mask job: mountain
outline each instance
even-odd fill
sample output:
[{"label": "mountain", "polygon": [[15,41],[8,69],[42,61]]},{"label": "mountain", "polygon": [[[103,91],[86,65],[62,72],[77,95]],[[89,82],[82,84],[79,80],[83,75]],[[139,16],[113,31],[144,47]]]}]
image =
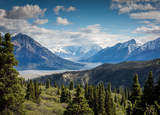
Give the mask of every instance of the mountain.
[{"label": "mountain", "polygon": [[135,49],[139,47],[139,43],[138,45],[134,39],[131,40],[123,43],[119,43],[112,47],[109,47],[102,50],[97,53],[91,57],[86,60],[82,60],[84,61],[91,62],[98,62],[107,63],[105,62],[112,63],[116,63],[124,61],[128,58],[131,52],[135,50]]},{"label": "mountain", "polygon": [[68,85],[70,81],[74,81],[75,84],[81,83],[83,85],[87,82],[90,84],[96,84],[102,81],[105,85],[109,82],[111,82],[113,87],[125,86],[130,87],[132,86],[133,76],[136,74],[134,73],[138,73],[139,77],[139,80],[142,86],[148,75],[148,74],[151,70],[153,73],[154,79],[157,80],[160,74],[160,59],[155,59],[157,60],[145,61],[135,61],[125,62],[117,64],[104,64],[93,69],[89,70],[81,71],[67,72],[58,74],[54,74],[41,77],[36,80],[39,80],[44,82],[48,79],[50,79],[52,83],[55,81],[60,85],[61,84],[63,84]]},{"label": "mountain", "polygon": [[160,38],[157,39],[152,41],[150,41],[139,47],[134,50],[130,55],[127,60],[140,60],[138,61],[143,60],[149,60],[153,59],[160,58]]},{"label": "mountain", "polygon": [[100,51],[93,56],[83,61],[90,62],[94,62],[111,63],[117,63],[125,61],[142,61],[149,60],[153,59],[160,58],[160,38],[157,39],[152,41],[150,41],[142,45],[138,43],[133,39],[127,42],[121,43],[116,44],[115,46],[106,48]]},{"label": "mountain", "polygon": [[22,34],[17,34],[16,36],[12,37],[12,41],[15,47],[14,53],[16,58],[19,62],[17,69],[21,70],[38,69],[43,70],[51,70],[74,69],[79,69],[83,66],[80,64],[76,63],[63,59],[58,56],[54,54],[46,48],[44,47],[40,44],[34,40],[30,37],[26,35]]},{"label": "mountain", "polygon": [[71,59],[73,60],[77,60],[86,59],[92,56],[98,52],[99,51],[103,49],[99,46],[95,44],[89,44],[91,45],[86,45],[78,46],[74,45],[70,46],[66,46],[62,48],[57,48],[53,49],[53,52],[57,55],[63,58]]}]

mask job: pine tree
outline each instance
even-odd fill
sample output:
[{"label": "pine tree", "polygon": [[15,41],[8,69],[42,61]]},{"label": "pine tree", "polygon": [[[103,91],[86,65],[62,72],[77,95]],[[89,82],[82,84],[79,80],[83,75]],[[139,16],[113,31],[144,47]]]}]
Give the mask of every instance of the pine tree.
[{"label": "pine tree", "polygon": [[93,107],[94,115],[98,115],[98,112],[99,102],[98,98],[99,100],[98,95],[98,87],[95,87],[94,89],[94,93],[93,94],[94,98]]},{"label": "pine tree", "polygon": [[66,102],[67,103],[71,101],[71,95],[69,90],[65,87],[63,86],[65,85],[62,85],[61,92],[60,101],[61,103]]},{"label": "pine tree", "polygon": [[40,98],[41,90],[39,86],[39,84],[36,80],[34,83],[35,96],[35,102],[39,104],[40,102]]},{"label": "pine tree", "polygon": [[85,97],[88,101],[88,83],[86,83],[85,86]]},{"label": "pine tree", "polygon": [[135,74],[133,81],[134,82],[132,88],[131,100],[133,104],[137,101],[141,100],[142,92],[139,82],[138,78],[138,74]]},{"label": "pine tree", "polygon": [[50,86],[50,81],[51,80],[47,79],[46,84],[46,89],[50,88],[51,84]]},{"label": "pine tree", "polygon": [[70,90],[73,90],[74,86],[73,81],[71,81],[69,87]]},{"label": "pine tree", "polygon": [[99,92],[98,97],[99,97],[98,100],[99,103],[98,106],[99,104],[98,109],[98,114],[101,115],[105,115],[106,114],[105,107],[105,91],[103,83],[100,83],[98,89],[99,87],[99,91],[98,94]]},{"label": "pine tree", "polygon": [[61,93],[59,88],[58,87],[57,94],[58,95],[62,94]]},{"label": "pine tree", "polygon": [[54,87],[57,88],[58,86],[56,82],[54,82]]},{"label": "pine tree", "polygon": [[31,79],[28,83],[27,87],[26,94],[25,98],[28,100],[34,101],[35,97],[35,91],[34,86],[32,81]]},{"label": "pine tree", "polygon": [[153,79],[152,72],[149,72],[149,74],[148,78],[145,83],[144,85],[143,98],[143,102],[147,104],[147,105],[151,105],[154,104],[154,83]]},{"label": "pine tree", "polygon": [[109,83],[107,87],[105,99],[105,107],[107,115],[115,115],[116,114],[115,105],[112,97],[111,84]]},{"label": "pine tree", "polygon": [[12,43],[11,42],[11,37],[9,33],[7,33],[3,39],[0,34],[0,114],[5,115],[11,114],[14,115],[19,115],[23,114],[23,111],[22,106],[21,106],[24,101],[24,96],[22,87],[20,83],[20,78],[19,80],[18,74],[19,74],[14,67],[15,66],[17,65],[17,62],[15,58],[13,53],[14,47]]},{"label": "pine tree", "polygon": [[155,99],[159,105],[160,103],[160,75],[157,83],[155,87]]},{"label": "pine tree", "polygon": [[155,87],[155,104],[158,115],[160,115],[160,75],[157,83]]},{"label": "pine tree", "polygon": [[77,86],[75,97],[73,100],[68,106],[65,112],[64,111],[64,115],[93,115],[93,112],[91,108],[89,108],[89,106],[87,102],[87,101],[84,96],[83,89],[79,86]]},{"label": "pine tree", "polygon": [[132,104],[129,100],[128,107],[126,109],[126,115],[132,115],[132,111],[133,107],[132,109]]},{"label": "pine tree", "polygon": [[137,73],[134,77],[133,81],[134,81],[132,89],[131,100],[131,101],[133,105],[133,113],[131,114],[136,115],[143,115],[144,113],[142,102],[141,97],[142,97],[142,93],[138,78],[138,74]]},{"label": "pine tree", "polygon": [[93,108],[94,97],[93,92],[93,88],[94,87],[90,86],[88,88],[88,96],[86,97],[88,97],[87,101],[88,99],[88,103],[91,109],[92,108]]}]

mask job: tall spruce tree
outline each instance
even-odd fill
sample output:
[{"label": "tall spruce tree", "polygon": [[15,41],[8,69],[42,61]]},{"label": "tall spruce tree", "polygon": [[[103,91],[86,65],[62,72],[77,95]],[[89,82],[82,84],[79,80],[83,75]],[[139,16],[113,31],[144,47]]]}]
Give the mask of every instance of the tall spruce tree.
[{"label": "tall spruce tree", "polygon": [[50,88],[51,84],[50,86],[50,81],[51,80],[47,79],[46,84],[46,89]]},{"label": "tall spruce tree", "polygon": [[90,85],[88,88],[88,97],[87,95],[88,99],[88,103],[91,109],[92,107],[93,109],[94,99],[93,90],[93,86]]},{"label": "tall spruce tree", "polygon": [[79,86],[81,85],[78,85],[76,91],[75,97],[71,103],[70,103],[66,109],[66,112],[65,110],[64,115],[93,115],[94,114],[92,110],[89,106],[86,99],[85,100],[83,89]]},{"label": "tall spruce tree", "polygon": [[56,82],[54,80],[54,87],[57,88],[58,86]]},{"label": "tall spruce tree", "polygon": [[8,115],[10,114],[15,115],[19,115],[23,114],[22,106],[21,106],[24,101],[24,96],[22,87],[20,83],[20,78],[19,80],[18,74],[19,74],[14,67],[15,66],[17,65],[17,62],[15,58],[13,53],[14,47],[12,43],[11,42],[11,37],[9,33],[6,33],[4,39],[0,34],[0,114],[4,115]]},{"label": "tall spruce tree", "polygon": [[158,115],[160,115],[160,75],[159,78],[155,87],[155,105]]},{"label": "tall spruce tree", "polygon": [[69,87],[70,90],[73,90],[74,86],[73,81],[71,81]]},{"label": "tall spruce tree", "polygon": [[66,102],[67,103],[71,101],[71,95],[69,90],[65,87],[63,86],[65,85],[62,85],[61,92],[60,101],[61,103]]},{"label": "tall spruce tree", "polygon": [[105,107],[107,115],[115,115],[116,114],[115,105],[112,97],[111,84],[112,83],[109,83],[106,90],[105,103]]},{"label": "tall spruce tree", "polygon": [[99,96],[98,101],[99,103],[98,106],[99,104],[98,109],[98,114],[101,115],[105,115],[106,114],[105,107],[105,93],[104,84],[102,83],[100,83],[98,87],[98,91],[99,89],[98,94],[98,98]]},{"label": "tall spruce tree", "polygon": [[134,78],[133,79],[133,84],[132,89],[131,100],[133,104],[137,101],[141,100],[142,92],[138,78],[138,74],[135,74]]},{"label": "tall spruce tree", "polygon": [[34,85],[31,79],[30,81],[29,79],[27,87],[26,94],[25,98],[28,100],[34,101],[35,99],[35,92]]},{"label": "tall spruce tree", "polygon": [[93,107],[94,115],[98,115],[98,110],[99,104],[98,91],[98,87],[94,87],[94,93],[93,94],[94,98]]},{"label": "tall spruce tree", "polygon": [[40,89],[38,81],[35,81],[34,84],[35,96],[35,102],[39,104],[41,99],[40,100],[41,89]]},{"label": "tall spruce tree", "polygon": [[159,105],[160,103],[160,75],[159,78],[155,87],[155,99]]},{"label": "tall spruce tree", "polygon": [[142,92],[138,78],[138,74],[135,74],[133,81],[132,92],[131,97],[131,101],[133,105],[133,113],[131,114],[136,115],[143,115],[144,113],[144,111],[141,98],[142,96]]},{"label": "tall spruce tree", "polygon": [[85,97],[88,101],[88,83],[86,83],[85,86]]},{"label": "tall spruce tree", "polygon": [[154,91],[154,84],[152,72],[149,72],[149,75],[144,85],[143,98],[143,102],[147,104],[148,105],[150,105],[154,104],[154,96],[155,98]]}]

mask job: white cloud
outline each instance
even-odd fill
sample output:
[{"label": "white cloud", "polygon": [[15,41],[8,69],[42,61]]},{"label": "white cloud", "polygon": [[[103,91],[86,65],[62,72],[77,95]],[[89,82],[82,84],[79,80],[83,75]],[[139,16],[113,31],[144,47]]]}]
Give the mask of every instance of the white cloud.
[{"label": "white cloud", "polygon": [[130,37],[121,35],[115,35],[106,33],[101,31],[102,27],[98,24],[92,25],[90,25],[86,27],[74,32],[70,31],[63,31],[47,29],[30,24],[25,20],[21,19],[12,19],[0,18],[0,31],[4,33],[9,32],[13,34],[18,33],[23,33],[28,35],[32,37],[46,47],[53,51],[54,48],[67,46],[74,45],[81,45],[81,46],[85,45],[96,44],[101,46],[102,47],[111,46],[117,43],[118,42],[122,42],[130,39]]},{"label": "white cloud", "polygon": [[70,22],[69,22],[67,18],[57,17],[56,22],[58,23],[56,24],[64,25],[68,25],[72,23]]},{"label": "white cloud", "polygon": [[6,13],[6,15],[7,13],[6,18],[13,19],[24,19],[35,18],[41,16],[43,16],[47,9],[42,9],[37,5],[27,5],[25,6],[14,6],[12,10]]},{"label": "white cloud", "polygon": [[0,18],[7,16],[6,15],[6,11],[4,9],[0,9]]},{"label": "white cloud", "polygon": [[60,10],[64,11],[65,7],[64,9],[64,6],[56,6],[53,10],[56,15],[58,15]]},{"label": "white cloud", "polygon": [[65,6],[58,6],[60,5],[56,6],[53,10],[56,15],[60,15],[59,14],[60,11],[71,12],[76,11],[76,8],[72,6],[71,6],[67,8],[63,7]]},{"label": "white cloud", "polygon": [[143,26],[136,28],[136,30],[132,32],[135,33],[141,33],[154,34],[160,35],[160,26],[153,25],[151,26]]},{"label": "white cloud", "polygon": [[36,19],[33,24],[39,25],[48,23],[48,19]]},{"label": "white cloud", "polygon": [[81,28],[80,31],[86,33],[97,33],[101,31],[101,29],[102,29],[100,24],[96,24],[94,25],[89,25],[85,28]]},{"label": "white cloud", "polygon": [[130,17],[136,19],[144,19],[142,20],[148,19],[155,20],[159,22],[160,22],[160,11],[150,11],[146,12],[132,13],[131,12]]},{"label": "white cloud", "polygon": [[66,8],[66,11],[69,12],[76,11],[76,8],[72,6],[68,7],[70,8]]}]

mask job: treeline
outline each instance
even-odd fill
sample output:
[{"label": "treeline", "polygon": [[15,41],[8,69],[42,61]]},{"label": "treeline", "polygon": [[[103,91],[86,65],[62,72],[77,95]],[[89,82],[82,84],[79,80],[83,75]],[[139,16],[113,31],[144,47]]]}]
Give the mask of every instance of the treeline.
[{"label": "treeline", "polygon": [[76,89],[76,92],[72,97],[70,91],[71,93],[74,88],[73,87],[73,82],[70,83],[70,86],[66,87],[65,88],[62,84],[61,90],[61,94],[60,99],[62,103],[64,102],[68,103],[68,107],[64,113],[64,115],[112,115],[120,115],[119,110],[117,110],[121,107],[124,115],[160,115],[160,78],[155,84],[153,79],[152,72],[149,72],[149,74],[142,91],[138,78],[138,74],[135,74],[132,87],[131,89],[121,87],[117,89],[116,88],[112,90],[111,85],[109,82],[106,88],[103,83],[100,83],[96,86],[86,84],[85,87],[81,86],[82,85],[77,85],[75,89]]}]

